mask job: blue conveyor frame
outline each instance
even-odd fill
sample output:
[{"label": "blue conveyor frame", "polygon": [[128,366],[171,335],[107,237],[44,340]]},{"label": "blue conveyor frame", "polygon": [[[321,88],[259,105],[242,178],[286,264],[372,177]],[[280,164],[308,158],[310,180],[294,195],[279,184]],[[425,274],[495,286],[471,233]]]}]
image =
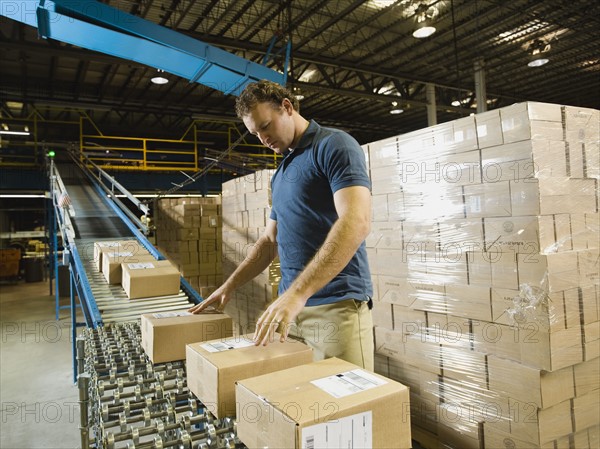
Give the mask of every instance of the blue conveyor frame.
[{"label": "blue conveyor frame", "polygon": [[[104,325],[103,317],[97,305],[83,261],[77,247],[75,228],[71,219],[71,214],[77,212],[69,210],[64,201],[68,196],[68,192],[57,168],[53,160],[50,160],[49,168],[50,188],[50,194],[52,202],[56,227],[63,240],[63,264],[68,262],[70,275],[70,304],[73,360],[74,382],[77,374],[76,351],[77,327],[86,326],[94,329]],[[131,219],[131,213],[122,202],[117,199],[115,191],[135,199],[132,195],[128,192],[109,175],[96,166],[93,168],[100,171],[99,175],[87,168],[91,161],[80,161],[73,155],[73,164],[77,165],[89,180],[93,189],[107,206],[108,206],[130,231],[132,236],[158,260],[166,260],[166,257],[155,248],[143,232],[142,224]],[[184,278],[180,276],[180,287],[192,303],[196,304],[204,300]],[[56,301],[56,308],[57,320],[60,307],[59,301],[58,253],[55,249],[54,254]],[[81,307],[85,322],[77,323],[76,308]],[[146,206],[140,203],[140,209],[147,213]],[[57,239],[55,234],[52,239]],[[78,305],[76,299],[80,299]]]},{"label": "blue conveyor frame", "polygon": [[36,27],[41,38],[52,39],[140,63],[188,79],[191,83],[197,82],[227,94],[238,95],[248,83],[265,79],[285,85],[290,54],[289,47],[286,52],[285,69],[281,72],[225,51],[196,39],[94,0],[22,0],[17,2],[0,2],[0,15]]}]

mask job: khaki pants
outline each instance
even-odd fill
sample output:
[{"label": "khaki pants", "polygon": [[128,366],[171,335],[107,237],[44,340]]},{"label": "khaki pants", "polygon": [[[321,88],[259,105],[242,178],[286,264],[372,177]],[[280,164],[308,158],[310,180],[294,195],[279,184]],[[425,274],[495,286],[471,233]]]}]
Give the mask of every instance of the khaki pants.
[{"label": "khaki pants", "polygon": [[296,326],[291,326],[290,335],[304,342],[313,349],[315,361],[333,357],[337,357],[372,371],[374,370],[374,351],[373,328],[371,312],[366,302],[349,299],[335,303],[317,306],[305,307],[296,320]]}]

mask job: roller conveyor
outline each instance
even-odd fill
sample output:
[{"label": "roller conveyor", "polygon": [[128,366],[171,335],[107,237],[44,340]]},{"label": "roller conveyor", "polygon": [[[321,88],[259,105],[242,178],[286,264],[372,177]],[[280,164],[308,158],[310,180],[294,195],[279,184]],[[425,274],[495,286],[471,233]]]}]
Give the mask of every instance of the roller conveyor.
[{"label": "roller conveyor", "polygon": [[[83,265],[87,272],[91,290],[95,299],[96,304],[101,314],[104,323],[111,323],[138,320],[141,314],[167,310],[184,310],[190,307],[190,299],[181,289],[177,295],[147,298],[142,298],[130,301],[120,285],[109,285],[101,272],[98,272],[94,264],[92,251],[86,251],[87,258],[82,258]],[[78,247],[85,246],[93,246],[94,242],[101,239],[79,239],[75,241]]]},{"label": "roller conveyor", "polygon": [[[129,300],[120,285],[109,285],[102,274],[97,271],[93,258],[93,247],[95,242],[106,240],[137,240],[158,260],[165,259],[150,243],[140,231],[144,229],[143,225],[131,211],[114,195],[116,190],[124,194],[135,204],[140,204],[137,200],[110,176],[96,166],[83,164],[75,156],[70,159],[58,161],[52,165],[53,194],[58,221],[71,258],[70,263],[72,281],[82,306],[88,327],[95,327],[108,323],[118,323],[138,320],[141,314],[162,311],[186,310],[191,304],[200,301],[201,297],[181,278],[181,290],[176,295]],[[66,207],[60,204],[60,198],[68,195],[69,203]]]},{"label": "roller conveyor", "polygon": [[[115,182],[109,189],[101,185],[102,177],[108,177],[103,171],[97,176],[75,160],[71,163],[61,163],[51,167],[52,195],[56,217],[65,246],[71,275],[71,312],[74,352],[74,369],[79,390],[81,449],[161,449],[170,447],[196,449],[247,449],[237,436],[235,419],[216,419],[209,411],[187,388],[186,369],[184,361],[153,365],[142,349],[139,320],[141,314],[163,311],[185,310],[202,299],[182,277],[179,292],[173,295],[130,300],[121,286],[108,284],[102,273],[98,271],[94,259],[94,242],[136,239],[158,260],[165,259],[150,243],[140,231],[144,227],[131,212],[123,210],[123,204],[115,198],[114,189],[124,190]],[[87,327],[78,338],[75,333],[75,292],[79,299]],[[63,200],[67,194],[69,200],[66,206]]]}]

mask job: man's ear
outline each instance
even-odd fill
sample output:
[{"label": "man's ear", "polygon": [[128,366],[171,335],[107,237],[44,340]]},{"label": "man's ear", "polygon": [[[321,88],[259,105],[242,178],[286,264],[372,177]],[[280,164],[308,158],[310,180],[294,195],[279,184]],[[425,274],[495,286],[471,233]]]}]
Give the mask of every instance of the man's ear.
[{"label": "man's ear", "polygon": [[290,116],[294,109],[293,104],[288,98],[284,98],[282,102],[282,106],[286,112],[287,112]]}]

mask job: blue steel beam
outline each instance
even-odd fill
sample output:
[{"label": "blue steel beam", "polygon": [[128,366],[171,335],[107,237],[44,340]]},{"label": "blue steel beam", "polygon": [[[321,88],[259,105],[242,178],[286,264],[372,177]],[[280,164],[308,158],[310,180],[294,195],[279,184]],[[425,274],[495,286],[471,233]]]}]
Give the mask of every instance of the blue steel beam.
[{"label": "blue steel beam", "polygon": [[52,1],[23,0],[18,2],[0,2],[0,15],[36,27],[41,36],[147,65],[204,85],[228,94],[238,95],[249,82],[266,79],[285,85],[286,75],[198,40],[111,7],[94,0],[71,1],[59,0]]}]

